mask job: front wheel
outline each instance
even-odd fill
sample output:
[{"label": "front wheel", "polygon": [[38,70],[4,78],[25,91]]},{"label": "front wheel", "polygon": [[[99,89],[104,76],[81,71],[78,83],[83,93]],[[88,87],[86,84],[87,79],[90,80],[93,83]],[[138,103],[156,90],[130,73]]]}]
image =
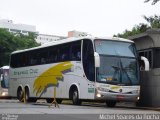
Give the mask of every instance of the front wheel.
[{"label": "front wheel", "polygon": [[79,98],[78,90],[76,89],[74,89],[72,95],[72,101],[74,105],[81,105],[81,100]]},{"label": "front wheel", "polygon": [[107,107],[115,107],[116,103],[116,101],[111,100],[107,100],[106,103]]}]

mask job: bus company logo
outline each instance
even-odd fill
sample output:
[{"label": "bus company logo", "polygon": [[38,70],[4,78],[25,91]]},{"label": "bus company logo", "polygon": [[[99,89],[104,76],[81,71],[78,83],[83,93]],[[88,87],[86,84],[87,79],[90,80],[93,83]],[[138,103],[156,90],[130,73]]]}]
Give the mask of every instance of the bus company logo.
[{"label": "bus company logo", "polygon": [[41,74],[35,81],[33,87],[33,93],[36,93],[36,97],[37,96],[43,92],[47,87],[47,86],[54,85],[52,86],[57,86],[58,82],[58,80],[63,80],[63,74],[70,72],[72,67],[73,66],[71,62],[65,62],[58,64],[50,68]]},{"label": "bus company logo", "polygon": [[14,71],[14,75],[24,75],[33,74],[37,74],[38,73],[38,69],[30,69],[28,70],[18,71]]}]

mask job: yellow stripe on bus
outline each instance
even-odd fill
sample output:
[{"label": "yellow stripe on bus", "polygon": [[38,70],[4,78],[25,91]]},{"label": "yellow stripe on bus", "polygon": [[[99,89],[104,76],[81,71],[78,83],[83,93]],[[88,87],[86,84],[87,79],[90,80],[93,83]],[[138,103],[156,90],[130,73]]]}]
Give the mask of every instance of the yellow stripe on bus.
[{"label": "yellow stripe on bus", "polygon": [[35,81],[33,87],[33,92],[36,92],[36,96],[37,96],[49,85],[57,85],[58,83],[58,79],[62,79],[63,77],[62,72],[65,71],[70,70],[73,65],[72,66],[71,62],[65,62],[58,64],[50,68],[39,76]]}]

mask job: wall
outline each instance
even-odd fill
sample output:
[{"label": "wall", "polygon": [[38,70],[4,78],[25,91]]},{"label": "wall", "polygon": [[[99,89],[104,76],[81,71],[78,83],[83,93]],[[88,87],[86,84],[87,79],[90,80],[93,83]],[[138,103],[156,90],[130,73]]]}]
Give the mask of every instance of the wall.
[{"label": "wall", "polygon": [[[160,68],[151,68],[150,71],[146,72],[146,71],[141,72],[141,80],[140,84],[141,86],[140,101],[138,105],[141,106],[159,107],[160,107]],[[136,45],[137,49],[143,51],[144,49],[148,49],[158,48],[156,47],[160,48],[160,29],[150,29],[144,33],[138,34],[140,35],[131,36],[128,38],[134,41]],[[157,60],[156,57],[158,57],[154,55],[157,55],[152,53],[152,57]],[[154,59],[153,62],[155,62],[155,61]],[[160,62],[158,61],[156,61],[156,62]]]},{"label": "wall", "polygon": [[156,68],[158,69],[153,69],[147,72],[146,71],[142,72],[141,73],[141,86],[140,101],[139,106],[143,106],[156,107],[160,107],[160,68]]}]

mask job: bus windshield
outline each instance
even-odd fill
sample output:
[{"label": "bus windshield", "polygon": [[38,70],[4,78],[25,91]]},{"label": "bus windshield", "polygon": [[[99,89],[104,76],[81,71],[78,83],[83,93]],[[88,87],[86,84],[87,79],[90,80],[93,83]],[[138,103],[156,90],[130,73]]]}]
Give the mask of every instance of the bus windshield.
[{"label": "bus windshield", "polygon": [[95,42],[96,52],[99,53],[100,57],[100,66],[97,70],[97,82],[101,82],[116,85],[138,85],[139,83],[139,76],[137,60],[136,51],[134,43],[128,42],[119,41],[101,40],[95,40]]}]

